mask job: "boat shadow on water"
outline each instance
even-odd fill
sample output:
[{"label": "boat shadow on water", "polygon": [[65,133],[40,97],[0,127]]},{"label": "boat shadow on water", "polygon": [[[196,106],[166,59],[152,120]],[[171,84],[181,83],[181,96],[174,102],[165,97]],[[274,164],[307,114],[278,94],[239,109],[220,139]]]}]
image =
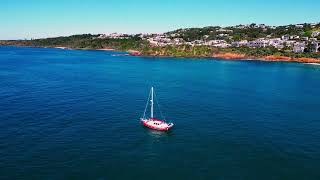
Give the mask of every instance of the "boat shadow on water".
[{"label": "boat shadow on water", "polygon": [[165,137],[169,137],[174,135],[174,134],[173,130],[166,131],[162,131],[154,130],[144,126],[142,126],[142,127],[146,133],[153,137],[158,138]]}]

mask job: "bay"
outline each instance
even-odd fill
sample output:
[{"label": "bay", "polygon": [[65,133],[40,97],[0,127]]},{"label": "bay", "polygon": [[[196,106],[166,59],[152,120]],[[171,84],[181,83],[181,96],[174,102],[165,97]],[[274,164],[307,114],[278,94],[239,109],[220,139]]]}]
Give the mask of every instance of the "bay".
[{"label": "bay", "polygon": [[[125,52],[70,50],[43,48],[13,47],[0,47],[0,179],[165,179],[319,179],[320,155],[320,117],[319,113],[320,101],[320,67],[306,64],[275,62],[247,61],[233,61],[213,59],[141,57],[123,56]],[[174,122],[175,126],[171,132],[163,133],[143,128],[138,122],[143,112],[150,86],[154,86],[163,112],[167,120]]]}]

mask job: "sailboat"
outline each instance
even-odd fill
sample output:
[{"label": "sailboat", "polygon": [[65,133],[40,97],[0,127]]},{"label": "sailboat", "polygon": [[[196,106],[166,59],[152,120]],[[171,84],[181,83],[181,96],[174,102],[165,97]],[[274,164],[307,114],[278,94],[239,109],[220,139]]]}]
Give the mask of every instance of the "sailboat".
[{"label": "sailboat", "polygon": [[[145,110],[142,118],[140,118],[140,120],[143,126],[148,127],[148,128],[160,131],[168,131],[172,128],[174,124],[172,123],[168,123],[164,120],[162,120],[154,118],[154,101],[155,97],[154,88],[152,87],[149,95]],[[146,112],[148,107],[149,101],[150,103],[150,117],[148,118],[146,118]],[[160,109],[160,113],[162,116],[162,113]],[[158,105],[159,109],[161,108]]]}]

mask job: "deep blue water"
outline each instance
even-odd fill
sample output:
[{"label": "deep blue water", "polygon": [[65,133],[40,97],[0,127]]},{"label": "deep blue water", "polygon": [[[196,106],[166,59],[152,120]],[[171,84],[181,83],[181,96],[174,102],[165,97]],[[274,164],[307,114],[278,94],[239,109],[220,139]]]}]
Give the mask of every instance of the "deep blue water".
[{"label": "deep blue water", "polygon": [[[320,179],[320,66],[291,63],[273,63],[254,61],[230,61],[206,59],[170,58],[155,58],[120,56],[112,56],[121,52],[86,51],[32,48],[0,47],[0,179],[154,179],[242,179],[246,180],[267,179]],[[156,132],[142,127],[139,123],[139,119],[144,109],[150,86],[155,86],[161,107],[167,119],[175,123],[175,128],[169,133]]]}]

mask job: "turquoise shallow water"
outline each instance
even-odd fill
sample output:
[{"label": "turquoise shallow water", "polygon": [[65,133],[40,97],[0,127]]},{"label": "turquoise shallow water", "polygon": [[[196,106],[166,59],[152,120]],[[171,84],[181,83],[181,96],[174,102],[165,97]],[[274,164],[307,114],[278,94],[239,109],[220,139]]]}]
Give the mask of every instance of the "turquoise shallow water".
[{"label": "turquoise shallow water", "polygon": [[[206,59],[170,58],[154,58],[119,56],[112,56],[122,52],[87,51],[32,48],[0,47],[0,179],[151,179],[217,179],[320,179],[320,153],[320,66],[291,63],[271,63],[255,61],[230,61]],[[139,118],[143,112],[149,88],[155,86],[162,110],[167,119],[175,123],[175,128],[169,133],[160,133],[143,128],[139,123]]]}]

